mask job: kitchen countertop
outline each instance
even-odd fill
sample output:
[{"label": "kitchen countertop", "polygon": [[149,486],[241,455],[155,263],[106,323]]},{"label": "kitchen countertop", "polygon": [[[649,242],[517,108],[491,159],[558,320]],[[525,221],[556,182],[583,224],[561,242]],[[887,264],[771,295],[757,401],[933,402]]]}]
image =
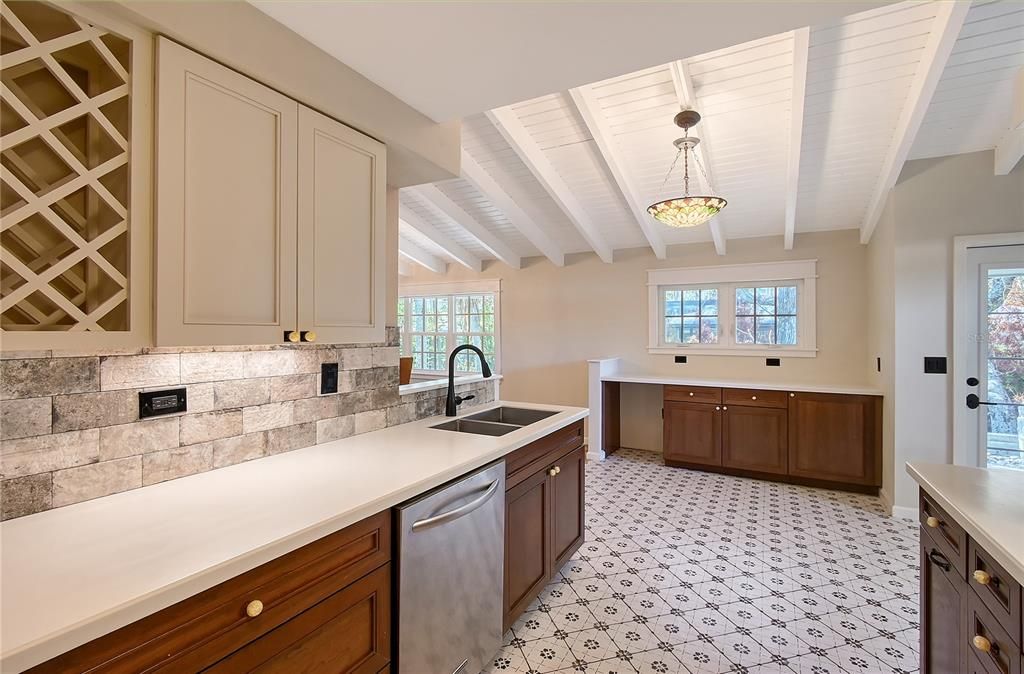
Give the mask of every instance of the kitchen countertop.
[{"label": "kitchen countertop", "polygon": [[953,465],[913,462],[906,465],[907,473],[985,550],[1020,583],[1024,584],[1024,472],[1001,469],[985,469]]},{"label": "kitchen countertop", "polygon": [[556,415],[498,438],[430,429],[445,417],[430,418],[31,515],[0,524],[0,570],[4,582],[0,605],[0,668],[4,673],[21,671],[175,603],[489,463],[530,442],[589,415],[587,409],[502,401],[474,408],[470,414],[501,405],[558,411]]},{"label": "kitchen countertop", "polygon": [[707,379],[643,373],[618,372],[618,373],[601,375],[601,380],[628,383],[701,386],[731,388],[745,388],[771,390],[881,396],[884,392],[867,387],[832,385],[776,383],[757,381]]}]

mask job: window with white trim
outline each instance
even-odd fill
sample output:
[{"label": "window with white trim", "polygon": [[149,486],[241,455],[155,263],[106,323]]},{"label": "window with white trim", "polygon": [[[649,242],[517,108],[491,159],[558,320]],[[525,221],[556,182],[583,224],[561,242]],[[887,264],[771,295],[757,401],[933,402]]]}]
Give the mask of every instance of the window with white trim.
[{"label": "window with white trim", "polygon": [[[457,346],[469,343],[482,350],[492,371],[499,372],[499,286],[497,282],[478,282],[470,284],[435,284],[401,287],[398,302],[398,322],[401,356],[413,357],[413,373],[432,374],[446,373],[449,355]],[[456,357],[455,372],[462,374],[473,374],[481,371],[478,357],[470,352],[462,352]]]},{"label": "window with white trim", "polygon": [[755,356],[784,354],[799,357],[813,357],[816,353],[815,314],[816,260],[674,269],[650,270],[648,276],[650,303],[649,353],[748,355]]}]

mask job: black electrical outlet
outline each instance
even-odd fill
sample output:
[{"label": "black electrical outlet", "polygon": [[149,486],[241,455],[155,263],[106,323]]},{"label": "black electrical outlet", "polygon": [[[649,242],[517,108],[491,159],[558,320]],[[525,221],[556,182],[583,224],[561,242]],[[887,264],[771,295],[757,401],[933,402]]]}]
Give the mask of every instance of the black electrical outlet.
[{"label": "black electrical outlet", "polygon": [[674,362],[677,363],[683,363],[683,364],[687,363],[687,356],[683,355],[676,355],[674,358]]},{"label": "black electrical outlet", "polygon": [[187,396],[185,387],[178,389],[144,392],[139,392],[139,419],[162,415],[187,411]]},{"label": "black electrical outlet", "polygon": [[320,395],[338,393],[339,363],[324,363],[321,367],[321,372]]},{"label": "black electrical outlet", "polygon": [[781,362],[780,358],[766,358],[766,366],[780,366]]},{"label": "black electrical outlet", "polygon": [[924,373],[931,374],[947,374],[947,361],[946,357],[924,357]]}]

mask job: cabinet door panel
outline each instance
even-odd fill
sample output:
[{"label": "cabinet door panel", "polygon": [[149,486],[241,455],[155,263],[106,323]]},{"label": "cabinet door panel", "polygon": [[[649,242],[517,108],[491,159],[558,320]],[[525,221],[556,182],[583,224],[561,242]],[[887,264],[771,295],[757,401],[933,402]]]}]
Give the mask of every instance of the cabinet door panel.
[{"label": "cabinet door panel", "polygon": [[722,465],[721,446],[721,416],[720,405],[688,403],[665,401],[664,406],[664,439],[663,454],[665,460],[716,466]]},{"label": "cabinet door panel", "polygon": [[789,400],[789,475],[808,478],[865,485],[880,486],[881,411],[879,398],[867,396],[809,393],[797,393]]},{"label": "cabinet door panel", "polygon": [[551,574],[556,573],[582,544],[584,539],[584,500],[586,448],[580,447],[555,462],[559,472],[552,479],[552,555]]},{"label": "cabinet door panel", "polygon": [[780,474],[785,474],[787,470],[787,411],[782,409],[728,405],[723,412],[722,435],[722,462],[725,467]]},{"label": "cabinet door panel", "polygon": [[284,331],[296,328],[296,146],[298,103],[240,74],[163,38],[158,40],[157,235],[157,344],[168,345],[280,343]]},{"label": "cabinet door panel", "polygon": [[317,331],[320,341],[341,342],[379,342],[384,340],[385,190],[385,149],[382,144],[308,108],[302,107],[299,113],[298,169],[299,201],[298,239],[299,329]]},{"label": "cabinet door panel", "polygon": [[946,674],[963,670],[967,662],[966,614],[968,589],[964,580],[958,576],[955,569],[946,557],[931,544],[930,539],[922,534],[920,550],[920,591],[922,612],[921,637],[921,667],[924,674]]},{"label": "cabinet door panel", "polygon": [[301,671],[310,674],[349,672],[353,674],[375,673],[388,663],[390,655],[390,564],[382,567],[241,649],[205,672],[257,672],[261,674],[282,674]]},{"label": "cabinet door panel", "polygon": [[505,584],[504,593],[505,611],[504,628],[506,631],[550,578],[551,545],[550,518],[551,498],[550,481],[546,471],[539,471],[506,492],[505,537]]}]

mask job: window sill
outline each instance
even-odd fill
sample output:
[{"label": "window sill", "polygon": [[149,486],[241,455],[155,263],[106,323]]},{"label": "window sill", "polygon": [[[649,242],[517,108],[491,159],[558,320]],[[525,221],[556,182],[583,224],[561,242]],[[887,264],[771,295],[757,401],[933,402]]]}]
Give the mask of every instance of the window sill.
[{"label": "window sill", "polygon": [[816,357],[818,349],[812,348],[788,347],[779,347],[775,348],[765,347],[750,348],[740,347],[713,347],[701,345],[693,346],[670,346],[648,347],[648,353],[666,355],[711,355],[734,356],[763,357],[808,358]]}]

